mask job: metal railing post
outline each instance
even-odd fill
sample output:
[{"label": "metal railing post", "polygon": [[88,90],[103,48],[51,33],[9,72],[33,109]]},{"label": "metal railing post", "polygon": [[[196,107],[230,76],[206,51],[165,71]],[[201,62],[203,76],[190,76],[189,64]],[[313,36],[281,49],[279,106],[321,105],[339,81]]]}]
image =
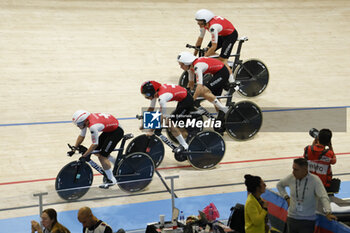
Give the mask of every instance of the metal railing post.
[{"label": "metal railing post", "polygon": [[[44,195],[48,195],[48,192],[44,192],[42,193],[37,193],[32,195],[35,197],[39,197],[39,215],[40,217],[43,210],[43,197]],[[40,225],[42,229],[42,224],[40,221]]]},{"label": "metal railing post", "polygon": [[178,174],[177,176],[168,176],[164,178],[166,179],[170,179],[171,183],[171,191],[172,207],[172,212],[174,211],[175,207],[175,201],[174,186],[174,179],[179,178]]}]

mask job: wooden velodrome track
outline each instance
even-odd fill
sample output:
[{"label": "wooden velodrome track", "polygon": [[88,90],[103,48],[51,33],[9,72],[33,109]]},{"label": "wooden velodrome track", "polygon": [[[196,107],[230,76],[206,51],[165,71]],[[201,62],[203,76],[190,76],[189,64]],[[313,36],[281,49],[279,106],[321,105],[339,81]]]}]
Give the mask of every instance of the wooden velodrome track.
[{"label": "wooden velodrome track", "polygon": [[[4,0],[0,2],[0,95],[1,99],[0,142],[1,154],[0,177],[0,219],[37,214],[38,208],[21,208],[37,204],[37,199],[31,196],[38,192],[50,192],[44,200],[59,211],[76,209],[85,204],[92,207],[165,199],[170,197],[156,176],[144,195],[132,196],[120,191],[117,186],[105,191],[92,187],[86,198],[100,198],[106,196],[119,196],[111,199],[65,204],[54,192],[54,179],[61,167],[73,160],[65,155],[67,150],[66,143],[74,143],[79,131],[69,122],[74,111],[78,109],[111,113],[119,118],[125,131],[138,135],[140,122],[132,118],[149,104],[139,93],[140,83],[152,79],[167,83],[176,83],[181,72],[176,59],[178,53],[185,50],[185,43],[194,43],[198,35],[198,29],[194,19],[195,10],[209,8],[216,14],[227,18],[237,27],[240,36],[248,36],[250,40],[243,45],[242,58],[259,58],[268,66],[270,73],[270,82],[265,92],[252,100],[263,108],[275,108],[339,107],[344,110],[340,117],[331,116],[328,122],[305,124],[302,130],[280,132],[279,126],[286,124],[287,117],[279,115],[266,115],[265,120],[274,119],[271,124],[251,140],[242,142],[234,141],[225,135],[227,150],[221,165],[211,171],[201,171],[181,166],[189,164],[176,162],[168,149],[160,170],[161,176],[180,175],[176,182],[177,193],[180,197],[245,190],[242,185],[233,186],[226,184],[241,183],[245,173],[260,175],[266,180],[275,180],[283,177],[291,172],[291,157],[302,155],[304,146],[312,142],[307,132],[310,127],[334,127],[349,120],[347,113],[350,97],[350,68],[350,2],[346,0],[322,0],[210,1],[139,1],[85,0],[80,1]],[[349,172],[350,136],[347,131],[334,133],[333,144],[338,156],[338,162],[333,168],[334,173],[340,174]],[[316,120],[318,116],[332,114],[332,108],[330,113],[314,113],[309,116],[298,116],[296,124]],[[101,176],[96,176],[94,184],[101,183]],[[214,188],[201,188],[201,186],[222,185]],[[350,176],[342,175],[342,180],[349,180]],[[236,100],[245,99],[238,95],[234,95]],[[274,187],[275,182],[269,182],[268,187]],[[88,135],[86,144],[91,143]]]}]

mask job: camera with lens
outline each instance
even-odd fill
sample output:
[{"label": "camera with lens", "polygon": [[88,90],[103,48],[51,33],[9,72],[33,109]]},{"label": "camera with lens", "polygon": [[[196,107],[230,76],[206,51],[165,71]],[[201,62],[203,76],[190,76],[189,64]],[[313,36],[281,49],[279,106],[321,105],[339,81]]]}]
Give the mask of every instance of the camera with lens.
[{"label": "camera with lens", "polygon": [[319,130],[315,129],[316,128],[311,128],[309,131],[309,135],[314,138],[317,138],[319,133]]}]

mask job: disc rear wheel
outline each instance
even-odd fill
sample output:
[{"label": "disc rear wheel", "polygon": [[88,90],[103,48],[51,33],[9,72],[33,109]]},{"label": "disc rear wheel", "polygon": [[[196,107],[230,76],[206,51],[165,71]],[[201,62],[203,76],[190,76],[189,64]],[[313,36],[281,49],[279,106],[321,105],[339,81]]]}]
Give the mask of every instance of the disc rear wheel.
[{"label": "disc rear wheel", "polygon": [[253,136],[257,134],[261,127],[263,119],[262,118],[262,113],[259,107],[250,101],[242,101],[237,103],[232,107],[228,111],[225,116],[225,122],[226,132],[233,138],[239,140],[244,140],[252,138]]},{"label": "disc rear wheel", "polygon": [[239,93],[243,95],[243,96],[252,97],[259,95],[266,89],[269,79],[269,72],[265,64],[261,61],[257,59],[248,59],[250,60],[243,61],[243,63],[237,66],[234,72],[235,80],[240,82],[240,86]]},{"label": "disc rear wheel", "polygon": [[133,139],[128,145],[127,150],[126,148],[126,153],[129,154],[136,152],[143,152],[149,155],[152,159],[154,163],[155,167],[158,167],[161,163],[164,157],[164,146],[162,142],[157,136],[153,135],[149,136],[145,134],[143,134]]},{"label": "disc rear wheel", "polygon": [[155,168],[153,161],[146,153],[138,152],[130,154],[125,157],[119,162],[116,177],[118,186],[123,190],[127,192],[136,192],[140,191],[144,189],[151,183]]},{"label": "disc rear wheel", "polygon": [[189,144],[188,153],[188,160],[193,167],[200,169],[209,169],[214,167],[221,161],[224,156],[226,147],[225,148],[225,143],[222,137],[218,133],[210,131],[202,131],[193,138]]}]

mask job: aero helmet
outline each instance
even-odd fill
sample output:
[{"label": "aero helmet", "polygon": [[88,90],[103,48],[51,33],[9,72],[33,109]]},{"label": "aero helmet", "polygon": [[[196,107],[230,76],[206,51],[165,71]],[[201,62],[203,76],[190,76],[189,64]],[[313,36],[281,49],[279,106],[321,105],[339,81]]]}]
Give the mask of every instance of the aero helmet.
[{"label": "aero helmet", "polygon": [[189,52],[182,52],[178,55],[177,60],[177,61],[186,65],[191,65],[196,58],[196,56],[195,56]]},{"label": "aero helmet", "polygon": [[206,9],[200,9],[202,10],[198,10],[195,15],[195,19],[198,20],[203,20],[207,23],[215,16],[214,13]]},{"label": "aero helmet", "polygon": [[145,95],[147,97],[154,97],[155,94],[158,90],[161,85],[161,84],[155,81],[148,81],[144,82],[141,86],[141,93]]},{"label": "aero helmet", "polygon": [[77,110],[73,115],[72,120],[75,125],[77,125],[81,124],[87,119],[90,114],[88,111],[82,110]]}]

